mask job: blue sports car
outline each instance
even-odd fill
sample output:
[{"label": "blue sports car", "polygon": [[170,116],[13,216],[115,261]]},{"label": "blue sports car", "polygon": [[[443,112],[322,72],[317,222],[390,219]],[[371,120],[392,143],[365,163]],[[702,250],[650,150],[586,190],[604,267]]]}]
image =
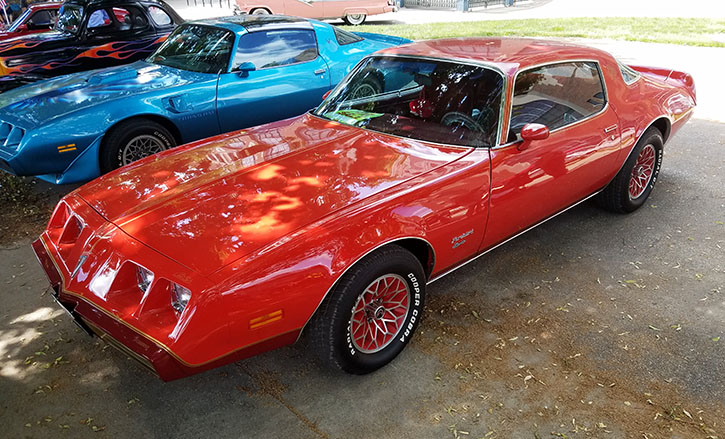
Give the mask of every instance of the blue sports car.
[{"label": "blue sports car", "polygon": [[[160,48],[146,60],[123,66],[69,75],[15,89],[0,95],[0,169],[18,175],[35,175],[44,180],[59,184],[85,181],[149,155],[184,143],[222,133],[298,115],[316,106],[326,92],[334,86],[365,56],[380,49],[409,42],[405,39],[377,34],[351,33],[322,22],[283,16],[245,15],[186,23],[177,28]],[[361,98],[383,86],[371,75],[371,81],[359,85]]]}]

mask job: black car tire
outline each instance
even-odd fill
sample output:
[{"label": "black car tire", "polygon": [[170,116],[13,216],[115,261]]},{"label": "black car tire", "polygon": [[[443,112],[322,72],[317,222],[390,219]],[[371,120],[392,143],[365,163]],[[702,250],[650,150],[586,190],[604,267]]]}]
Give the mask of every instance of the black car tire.
[{"label": "black car tire", "polygon": [[[105,174],[124,165],[129,164],[128,159],[136,155],[134,161],[147,156],[176,146],[176,141],[172,134],[163,126],[153,121],[146,119],[131,119],[114,126],[103,140],[99,157],[101,172]],[[138,148],[138,154],[131,154],[129,150],[135,140]]]},{"label": "black car tire", "polygon": [[[345,273],[322,303],[311,324],[310,340],[313,349],[326,366],[353,374],[366,374],[374,371],[390,362],[401,352],[411,339],[423,314],[425,290],[425,274],[418,259],[400,246],[389,245],[365,257]],[[366,333],[363,321],[353,320],[353,316],[361,316],[361,310],[366,314],[370,311],[372,319],[367,320],[370,328],[383,326],[389,334],[395,334],[389,339],[383,339],[376,349],[363,349],[352,332],[360,329],[356,334]],[[398,310],[399,315],[390,328],[384,321],[383,317],[394,317],[393,310],[402,306],[391,304],[396,301],[366,302],[365,298],[383,298],[390,295],[390,291],[398,291],[396,297],[402,304],[404,295],[409,297],[403,318],[403,309]],[[373,295],[370,288],[374,288],[378,291]],[[362,306],[367,303],[372,306]]]},{"label": "black car tire", "polygon": [[[608,210],[619,213],[631,213],[643,205],[649,196],[657,180],[662,162],[664,141],[661,133],[657,128],[651,127],[641,137],[639,141],[635,146],[627,160],[618,173],[608,185],[597,197],[598,204]],[[643,174],[643,169],[650,169],[648,176]],[[629,188],[631,184],[635,184],[633,188]]]},{"label": "black car tire", "polygon": [[363,13],[358,13],[360,14],[353,14],[345,15],[342,19],[349,25],[360,25],[364,23],[366,21],[367,15]]}]

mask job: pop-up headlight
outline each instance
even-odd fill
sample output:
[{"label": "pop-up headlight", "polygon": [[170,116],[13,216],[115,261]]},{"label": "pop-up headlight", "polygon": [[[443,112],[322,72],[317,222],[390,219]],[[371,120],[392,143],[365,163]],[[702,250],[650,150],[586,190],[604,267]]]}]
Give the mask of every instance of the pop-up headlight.
[{"label": "pop-up headlight", "polygon": [[172,283],[171,294],[172,295],[171,302],[174,309],[181,313],[187,305],[191,295],[191,291],[188,289],[175,283]]}]

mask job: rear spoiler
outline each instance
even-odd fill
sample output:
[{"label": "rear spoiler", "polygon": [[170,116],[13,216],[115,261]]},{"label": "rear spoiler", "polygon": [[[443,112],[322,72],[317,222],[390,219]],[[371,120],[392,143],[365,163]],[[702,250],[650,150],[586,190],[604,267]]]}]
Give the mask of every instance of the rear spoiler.
[{"label": "rear spoiler", "polygon": [[692,98],[695,103],[696,101],[696,90],[694,80],[690,74],[681,71],[652,67],[629,65],[628,67],[646,76],[663,82],[669,85],[677,87],[684,88]]},{"label": "rear spoiler", "polygon": [[413,42],[411,40],[400,37],[393,36],[374,33],[362,32],[352,32],[356,35],[365,39],[391,45],[392,46],[397,46]]}]

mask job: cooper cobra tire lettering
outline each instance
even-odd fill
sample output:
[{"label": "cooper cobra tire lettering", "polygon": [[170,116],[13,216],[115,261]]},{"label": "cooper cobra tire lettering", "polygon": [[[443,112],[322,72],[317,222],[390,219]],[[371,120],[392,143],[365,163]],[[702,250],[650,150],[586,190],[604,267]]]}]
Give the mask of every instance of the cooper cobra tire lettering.
[{"label": "cooper cobra tire lettering", "polygon": [[354,374],[365,374],[373,371],[392,361],[410,341],[423,315],[425,288],[425,273],[419,260],[409,252],[398,245],[390,244],[372,253],[356,263],[337,283],[329,296],[324,300],[312,322],[310,330],[314,349],[325,365]]}]

